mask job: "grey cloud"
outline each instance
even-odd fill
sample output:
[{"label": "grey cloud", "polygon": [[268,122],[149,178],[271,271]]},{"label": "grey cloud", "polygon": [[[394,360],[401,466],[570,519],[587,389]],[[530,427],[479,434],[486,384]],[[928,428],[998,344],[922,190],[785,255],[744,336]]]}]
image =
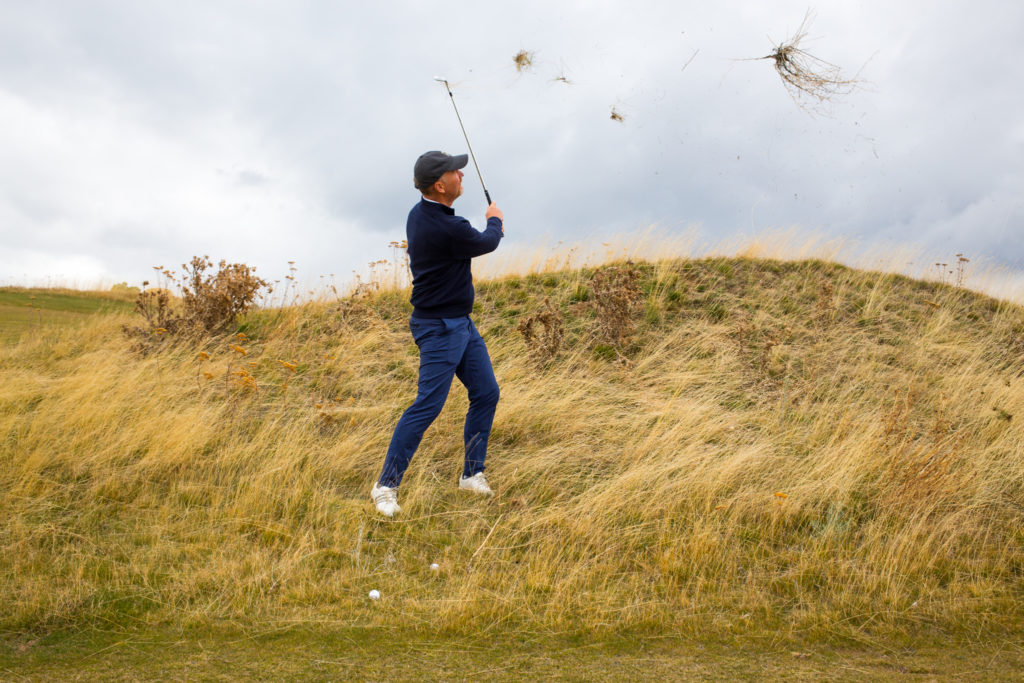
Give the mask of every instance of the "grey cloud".
[{"label": "grey cloud", "polygon": [[243,169],[234,173],[235,182],[239,185],[245,187],[258,187],[266,185],[270,182],[269,177],[262,173],[252,170]]},{"label": "grey cloud", "polygon": [[[929,4],[868,2],[819,9],[808,48],[866,79],[865,88],[834,104],[831,117],[809,117],[789,99],[769,61],[734,61],[763,55],[799,24],[807,5],[796,2],[707,4],[640,3],[625,13],[619,3],[466,5],[440,19],[417,2],[382,7],[309,1],[282,5],[266,2],[217,2],[198,5],[117,2],[20,5],[7,9],[1,33],[0,89],[58,117],[55,126],[95,120],[125,131],[124,146],[137,145],[140,134],[159,141],[155,153],[176,153],[175,175],[152,182],[107,165],[100,168],[127,198],[115,207],[84,206],[82,195],[69,192],[79,168],[62,175],[48,170],[75,159],[71,148],[33,167],[33,187],[21,183],[1,197],[0,216],[14,215],[36,245],[63,237],[60,223],[89,223],[80,244],[118,242],[124,247],[97,256],[113,272],[165,250],[176,261],[203,250],[258,262],[263,272],[285,272],[283,253],[319,272],[343,272],[383,255],[388,240],[402,237],[406,212],[417,198],[410,179],[412,162],[425,149],[466,150],[448,95],[430,77],[448,76],[490,192],[506,212],[510,238],[523,242],[580,237],[599,232],[700,223],[711,238],[796,224],[828,233],[953,245],[1008,262],[1024,257],[1019,241],[1024,95],[1010,84],[1024,80],[1018,36],[1024,7],[987,0],[938,12]],[[471,165],[458,209],[478,223],[485,203]],[[536,51],[534,70],[517,74],[510,57],[521,48]],[[0,136],[0,178],[17,177],[22,170],[4,166],[5,150]],[[627,115],[622,125],[608,119],[613,104]],[[438,48],[438,34],[458,37],[453,47]],[[124,226],[151,225],[155,215],[167,229],[141,230]],[[25,237],[3,234],[4,244],[27,243]],[[201,183],[222,168],[214,188]],[[551,80],[565,70],[573,85]]]}]

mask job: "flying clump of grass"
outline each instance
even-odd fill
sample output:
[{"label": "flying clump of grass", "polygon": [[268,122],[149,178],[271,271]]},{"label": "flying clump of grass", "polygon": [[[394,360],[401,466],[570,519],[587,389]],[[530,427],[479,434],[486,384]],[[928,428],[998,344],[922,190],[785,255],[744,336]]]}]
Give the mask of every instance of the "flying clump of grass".
[{"label": "flying clump of grass", "polygon": [[517,72],[529,71],[532,67],[535,53],[524,50],[520,50],[513,58],[513,62],[516,68]]},{"label": "flying clump of grass", "polygon": [[786,41],[777,44],[772,53],[759,59],[772,59],[775,68],[789,94],[797,105],[809,111],[813,111],[815,106],[828,102],[839,96],[850,94],[861,84],[857,79],[844,77],[840,67],[817,57],[801,48],[800,44],[807,36],[813,15],[809,10],[794,35]]}]

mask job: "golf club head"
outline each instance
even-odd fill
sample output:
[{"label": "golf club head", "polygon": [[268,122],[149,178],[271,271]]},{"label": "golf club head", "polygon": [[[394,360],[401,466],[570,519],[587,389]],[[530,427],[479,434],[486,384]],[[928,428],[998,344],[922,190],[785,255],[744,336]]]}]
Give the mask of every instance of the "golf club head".
[{"label": "golf club head", "polygon": [[441,82],[447,84],[447,80],[444,78],[439,76],[435,76],[432,78],[436,81]]}]

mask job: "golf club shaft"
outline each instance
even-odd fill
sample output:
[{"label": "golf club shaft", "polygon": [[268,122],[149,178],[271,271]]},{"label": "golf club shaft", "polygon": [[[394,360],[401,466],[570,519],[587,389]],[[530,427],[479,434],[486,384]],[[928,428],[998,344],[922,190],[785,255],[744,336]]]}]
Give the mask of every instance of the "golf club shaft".
[{"label": "golf club shaft", "polygon": [[454,101],[454,97],[447,80],[441,79],[437,79],[444,83],[447,90],[465,139],[472,159],[483,189],[484,194],[489,206],[492,201],[484,183],[481,173],[462,121]]}]

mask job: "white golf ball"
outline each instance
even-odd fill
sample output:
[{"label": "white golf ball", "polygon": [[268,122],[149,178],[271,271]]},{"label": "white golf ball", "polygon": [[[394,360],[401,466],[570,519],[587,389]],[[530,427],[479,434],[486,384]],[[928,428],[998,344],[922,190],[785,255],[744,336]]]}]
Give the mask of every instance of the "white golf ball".
[{"label": "white golf ball", "polygon": [[375,600],[379,600],[380,598],[380,593],[378,590],[374,589],[369,592],[369,595],[370,599]]},{"label": "white golf ball", "polygon": [[430,565],[430,569],[436,571],[440,568],[438,563],[433,563]]}]

